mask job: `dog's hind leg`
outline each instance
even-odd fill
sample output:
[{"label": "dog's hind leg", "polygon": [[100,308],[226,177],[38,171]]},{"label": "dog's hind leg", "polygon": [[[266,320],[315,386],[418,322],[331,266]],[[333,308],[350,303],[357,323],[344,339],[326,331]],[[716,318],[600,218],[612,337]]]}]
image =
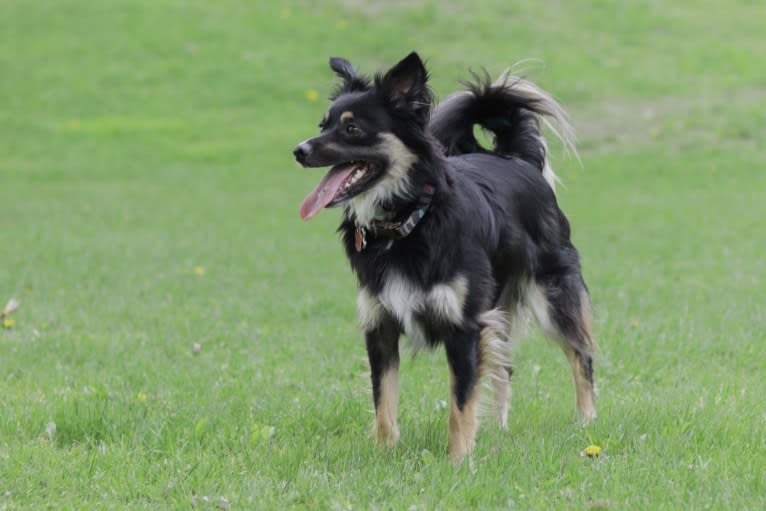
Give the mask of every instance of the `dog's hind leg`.
[{"label": "dog's hind leg", "polygon": [[504,367],[502,366],[495,366],[490,375],[493,392],[496,416],[502,429],[508,429],[508,415],[510,407],[511,391],[511,380],[513,371],[511,366]]},{"label": "dog's hind leg", "polygon": [[398,377],[399,359],[398,348],[399,330],[397,324],[388,320],[383,322],[375,328],[365,333],[368,355],[371,371],[372,390],[375,409],[375,429],[376,439],[379,444],[391,447],[399,441],[399,431],[397,423],[398,393],[399,389]]},{"label": "dog's hind leg", "polygon": [[511,379],[513,370],[510,362],[511,336],[511,330],[506,313],[499,308],[482,314],[480,319],[482,326],[479,343],[481,375],[489,377],[493,393],[495,414],[502,429],[507,429],[508,414],[511,396]]},{"label": "dog's hind leg", "polygon": [[478,388],[480,356],[479,352],[480,332],[478,325],[456,329],[445,341],[446,352],[450,368],[451,382],[451,391],[449,425],[449,449],[450,457],[455,461],[460,461],[473,450],[478,424]]},{"label": "dog's hind leg", "polygon": [[587,289],[579,273],[570,273],[545,280],[534,287],[530,298],[534,314],[543,331],[560,344],[570,364],[573,374],[575,388],[576,408],[581,419],[587,421],[597,417],[594,401],[595,390],[593,376],[593,357],[596,347],[592,337],[591,324],[591,305]]},{"label": "dog's hind leg", "polygon": [[576,407],[579,417],[585,422],[592,420],[596,417],[596,411],[594,401],[594,396],[595,392],[593,377],[593,367],[592,354],[579,352],[571,346],[562,345],[563,349],[572,369],[574,379],[576,396]]}]

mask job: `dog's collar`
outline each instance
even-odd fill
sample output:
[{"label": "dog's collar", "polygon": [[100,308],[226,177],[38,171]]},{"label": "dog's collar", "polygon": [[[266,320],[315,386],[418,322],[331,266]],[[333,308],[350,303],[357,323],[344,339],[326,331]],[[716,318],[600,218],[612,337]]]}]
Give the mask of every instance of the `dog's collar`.
[{"label": "dog's collar", "polygon": [[371,234],[375,237],[385,238],[389,238],[389,247],[391,242],[405,237],[409,235],[419,222],[423,219],[431,204],[435,190],[434,186],[430,184],[425,184],[414,208],[408,216],[400,221],[389,222],[383,221],[372,221],[369,232],[365,227],[357,225],[355,231],[355,251],[360,252],[366,248],[367,244],[367,236]]}]

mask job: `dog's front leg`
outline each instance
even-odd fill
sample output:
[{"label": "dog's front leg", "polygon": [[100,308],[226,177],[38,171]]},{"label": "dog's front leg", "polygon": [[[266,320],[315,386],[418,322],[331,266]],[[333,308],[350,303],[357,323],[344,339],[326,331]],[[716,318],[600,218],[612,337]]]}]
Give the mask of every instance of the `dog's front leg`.
[{"label": "dog's front leg", "polygon": [[480,333],[478,327],[470,327],[456,331],[444,341],[451,374],[451,394],[449,424],[449,450],[451,458],[455,461],[461,461],[473,448],[478,425],[477,412],[477,397],[478,393],[477,384],[479,376],[479,352],[478,348]]},{"label": "dog's front leg", "polygon": [[384,320],[374,328],[365,332],[367,350],[370,364],[373,395],[375,410],[375,427],[376,439],[378,443],[390,447],[394,446],[399,439],[399,432],[397,422],[398,392],[398,369],[399,365],[398,342],[400,332],[397,324],[391,320]]}]

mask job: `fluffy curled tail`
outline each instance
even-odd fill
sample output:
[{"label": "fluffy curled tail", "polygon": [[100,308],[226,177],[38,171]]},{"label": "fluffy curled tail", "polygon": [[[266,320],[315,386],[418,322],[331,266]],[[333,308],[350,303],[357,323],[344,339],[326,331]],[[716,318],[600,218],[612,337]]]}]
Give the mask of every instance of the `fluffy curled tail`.
[{"label": "fluffy curled tail", "polygon": [[[563,143],[565,150],[570,150],[576,155],[574,132],[565,110],[553,97],[533,83],[519,77],[512,76],[509,69],[492,84],[487,76],[483,78],[474,74],[475,81],[467,84],[468,90],[456,92],[448,96],[437,105],[431,116],[430,127],[433,134],[442,145],[447,156],[453,156],[470,153],[484,153],[489,152],[504,156],[514,156],[520,158],[538,167],[553,189],[557,179],[548,161],[546,142],[540,131],[540,123],[545,124]],[[492,133],[494,140],[494,147],[492,151],[483,148],[473,135],[475,124]]]}]

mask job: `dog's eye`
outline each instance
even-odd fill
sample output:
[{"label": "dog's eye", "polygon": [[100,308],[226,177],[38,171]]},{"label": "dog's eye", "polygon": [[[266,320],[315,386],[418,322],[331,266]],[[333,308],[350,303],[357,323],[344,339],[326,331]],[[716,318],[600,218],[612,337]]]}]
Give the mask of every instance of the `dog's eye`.
[{"label": "dog's eye", "polygon": [[362,132],[362,130],[352,123],[348,123],[346,127],[346,133],[350,135],[360,135]]}]

